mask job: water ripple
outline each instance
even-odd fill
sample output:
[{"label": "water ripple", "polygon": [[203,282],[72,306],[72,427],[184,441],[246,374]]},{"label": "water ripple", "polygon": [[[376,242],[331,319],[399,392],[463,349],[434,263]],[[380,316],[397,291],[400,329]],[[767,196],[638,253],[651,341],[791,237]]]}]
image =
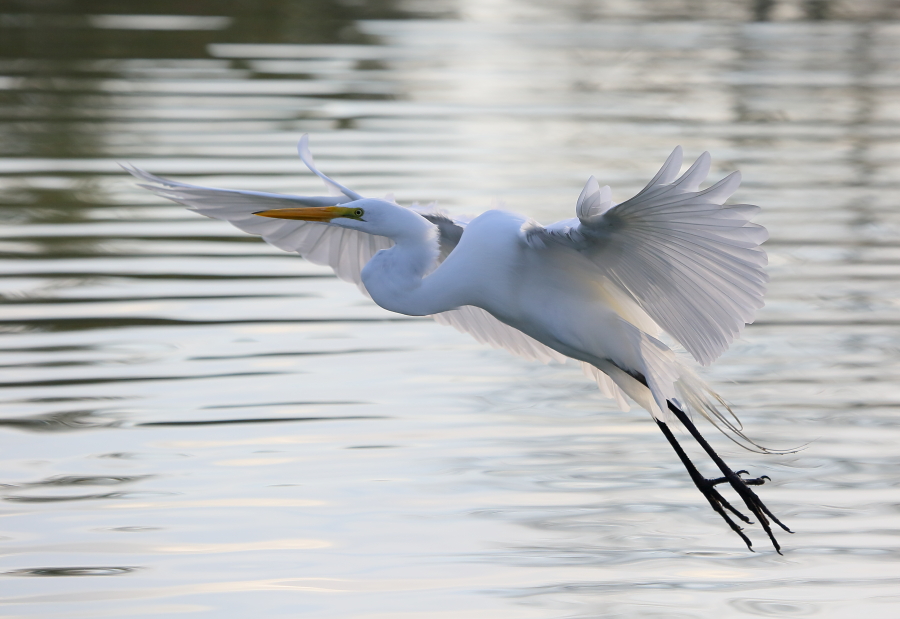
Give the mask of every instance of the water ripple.
[{"label": "water ripple", "polygon": [[3,572],[3,575],[12,576],[57,577],[94,576],[111,576],[127,574],[142,569],[137,567],[116,567],[92,566],[90,567],[59,567],[25,568]]},{"label": "water ripple", "polygon": [[[891,616],[900,583],[900,467],[898,250],[900,179],[900,14],[887,2],[670,2],[360,2],[269,0],[191,5],[192,15],[146,15],[144,3],[119,0],[115,14],[77,14],[74,2],[12,3],[0,15],[0,362],[4,576],[19,577],[0,600],[21,616],[88,617],[204,613],[219,617],[411,615],[561,617],[786,617]],[[677,143],[690,155],[713,152],[712,181],[740,168],[745,181],[736,199],[761,205],[771,279],[764,309],[727,354],[701,373],[739,412],[750,435],[769,445],[808,445],[803,452],[783,457],[735,453],[720,436],[709,437],[728,459],[776,480],[759,491],[798,534],[784,537],[785,557],[772,553],[757,527],[746,527],[758,552],[748,552],[706,506],[644,411],[620,412],[571,366],[535,365],[489,349],[428,319],[390,316],[326,270],[139,189],[116,163],[124,160],[189,183],[313,195],[324,189],[296,158],[296,140],[308,132],[320,167],[366,196],[394,193],[401,204],[436,201],[453,214],[478,213],[497,200],[544,223],[569,217],[585,178],[594,173],[621,201],[639,190]],[[89,581],[42,577],[129,575],[123,580]]]},{"label": "water ripple", "polygon": [[322,416],[318,417],[295,417],[261,418],[230,419],[210,420],[166,421],[140,423],[135,425],[144,427],[165,426],[175,427],[180,426],[199,426],[222,425],[253,424],[283,423],[294,422],[311,422],[357,420],[387,419],[387,417],[373,416]]}]

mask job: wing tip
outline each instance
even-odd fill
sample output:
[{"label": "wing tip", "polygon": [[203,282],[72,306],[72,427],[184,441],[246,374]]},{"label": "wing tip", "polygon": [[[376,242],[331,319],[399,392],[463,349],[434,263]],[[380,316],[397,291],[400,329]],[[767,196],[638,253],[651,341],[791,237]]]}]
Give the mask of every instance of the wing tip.
[{"label": "wing tip", "polygon": [[301,137],[297,145],[297,152],[302,162],[313,172],[315,167],[311,152],[309,148],[309,133],[304,133]]},{"label": "wing tip", "polygon": [[169,188],[177,187],[179,183],[155,175],[134,165],[129,162],[124,163],[117,162],[120,167],[137,179],[149,183],[153,185],[149,185],[138,184],[139,187],[145,188],[155,192]]},{"label": "wing tip", "polygon": [[680,171],[683,161],[683,149],[681,145],[676,145],[657,173],[642,191],[637,195],[640,195],[659,185],[666,185],[672,183]]}]

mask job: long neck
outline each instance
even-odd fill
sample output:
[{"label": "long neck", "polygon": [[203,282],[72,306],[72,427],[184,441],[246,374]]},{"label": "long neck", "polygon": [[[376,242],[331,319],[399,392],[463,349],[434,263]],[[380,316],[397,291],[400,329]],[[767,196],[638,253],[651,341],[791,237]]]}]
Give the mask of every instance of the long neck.
[{"label": "long neck", "polygon": [[437,227],[418,215],[411,213],[419,222],[409,221],[402,232],[391,237],[395,244],[392,248],[378,252],[362,269],[362,281],[366,289],[378,305],[388,310],[407,315],[422,316],[441,312],[458,306],[452,300],[452,291],[445,287],[423,286],[426,277],[436,266],[439,252]]}]

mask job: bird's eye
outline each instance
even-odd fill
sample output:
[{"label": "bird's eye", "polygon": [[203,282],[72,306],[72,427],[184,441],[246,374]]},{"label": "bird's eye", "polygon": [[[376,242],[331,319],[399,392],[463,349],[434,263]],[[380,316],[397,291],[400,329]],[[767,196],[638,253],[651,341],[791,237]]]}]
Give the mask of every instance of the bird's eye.
[{"label": "bird's eye", "polygon": [[361,217],[364,213],[365,212],[361,209],[356,209],[353,213],[354,216],[357,217]]}]

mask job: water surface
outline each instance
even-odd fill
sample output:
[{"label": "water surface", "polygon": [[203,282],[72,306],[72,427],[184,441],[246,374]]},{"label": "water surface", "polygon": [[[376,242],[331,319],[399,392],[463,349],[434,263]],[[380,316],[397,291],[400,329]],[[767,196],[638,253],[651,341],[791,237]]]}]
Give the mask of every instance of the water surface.
[{"label": "water surface", "polygon": [[[0,614],[13,617],[202,616],[217,617],[846,617],[893,618],[900,600],[898,525],[900,290],[900,183],[900,27],[891,14],[823,2],[804,5],[718,3],[688,9],[668,3],[542,7],[541,3],[342,4],[269,0],[252,6],[194,3],[191,16],[178,5],[127,3],[4,4],[0,22],[1,377],[0,382]],[[765,310],[726,355],[704,374],[740,413],[751,436],[776,448],[811,443],[794,456],[759,456],[709,436],[732,465],[772,477],[761,496],[798,533],[781,535],[785,556],[775,554],[757,527],[749,531],[758,553],[750,553],[707,507],[645,411],[618,412],[575,367],[528,363],[430,321],[390,315],[321,268],[143,192],[115,164],[123,160],[191,183],[315,194],[321,187],[296,159],[295,143],[305,132],[321,168],[364,195],[394,194],[401,203],[436,201],[453,213],[477,213],[500,201],[543,222],[569,217],[585,179],[593,173],[622,201],[643,186],[677,143],[690,158],[711,150],[714,180],[740,168],[746,181],[735,199],[762,205],[772,280]]]}]

